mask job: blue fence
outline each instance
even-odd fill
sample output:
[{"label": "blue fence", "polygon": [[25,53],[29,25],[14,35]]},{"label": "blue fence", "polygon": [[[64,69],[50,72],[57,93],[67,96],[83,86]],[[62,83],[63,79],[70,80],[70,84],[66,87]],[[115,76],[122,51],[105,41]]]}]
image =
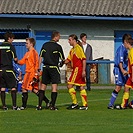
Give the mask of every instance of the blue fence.
[{"label": "blue fence", "polygon": [[[93,81],[92,79],[93,83],[106,84],[110,84],[111,83],[110,68],[110,64],[112,64],[113,63],[114,65],[114,61],[111,61],[107,59],[103,60],[105,59],[101,60],[98,60],[86,61],[87,64],[94,64],[97,66],[94,68],[98,70],[95,70],[95,76],[93,71],[93,76],[90,78],[96,78],[94,79]],[[92,71],[93,67],[91,70],[92,73],[93,69]]]},{"label": "blue fence", "polygon": [[90,61],[86,61],[87,64],[109,64],[114,63],[114,61],[106,60],[98,60],[92,61],[94,60]]}]

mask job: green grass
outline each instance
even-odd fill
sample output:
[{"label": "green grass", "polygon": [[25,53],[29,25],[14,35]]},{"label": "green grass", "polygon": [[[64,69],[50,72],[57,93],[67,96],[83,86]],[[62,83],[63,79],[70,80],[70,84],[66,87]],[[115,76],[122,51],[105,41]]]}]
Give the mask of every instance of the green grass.
[{"label": "green grass", "polygon": [[[132,109],[120,110],[108,110],[107,107],[111,94],[111,93],[114,88],[110,89],[93,89],[92,91],[88,92],[88,100],[89,108],[86,112],[86,110],[67,110],[66,108],[71,102],[71,100],[67,90],[59,90],[57,101],[57,106],[59,109],[58,111],[54,111],[48,110],[43,109],[42,111],[36,111],[35,108],[37,104],[38,99],[37,98],[33,93],[29,93],[28,106],[29,107],[25,110],[21,111],[12,111],[11,108],[11,99],[10,94],[7,95],[7,99],[6,101],[9,108],[9,110],[7,111],[0,110],[0,133],[42,133],[40,132],[49,133],[103,133],[132,133],[133,131],[133,111]],[[121,103],[122,96],[123,90],[122,90],[119,95],[116,101],[116,103]],[[21,96],[22,95],[18,94],[18,106],[21,106]],[[80,106],[81,104],[81,100],[79,94],[79,92],[77,92],[78,99]],[[46,94],[50,99],[50,90],[46,90]],[[133,94],[133,92],[131,92],[131,97]],[[44,102],[43,105],[45,106]]]}]

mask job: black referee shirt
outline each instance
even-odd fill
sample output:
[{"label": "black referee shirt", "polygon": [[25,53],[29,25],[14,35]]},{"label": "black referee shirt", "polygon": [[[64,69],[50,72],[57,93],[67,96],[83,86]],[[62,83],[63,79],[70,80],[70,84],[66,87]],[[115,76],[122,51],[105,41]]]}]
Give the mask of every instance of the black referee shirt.
[{"label": "black referee shirt", "polygon": [[62,61],[63,60],[65,59],[63,51],[61,45],[60,45],[54,41],[51,41],[47,42],[44,44],[43,45],[40,52],[40,56],[43,57],[43,64],[45,65],[54,66],[58,66],[59,61],[59,57]]},{"label": "black referee shirt", "polygon": [[13,45],[7,42],[3,42],[0,46],[0,69],[4,70],[8,70],[6,69],[11,70],[13,69],[13,63],[12,62],[14,58],[17,58],[16,51]]}]

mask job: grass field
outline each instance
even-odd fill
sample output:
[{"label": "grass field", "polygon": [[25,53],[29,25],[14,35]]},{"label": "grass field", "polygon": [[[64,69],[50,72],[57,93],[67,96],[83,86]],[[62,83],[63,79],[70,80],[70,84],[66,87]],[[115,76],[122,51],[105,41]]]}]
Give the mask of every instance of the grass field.
[{"label": "grass field", "polygon": [[[60,89],[58,94],[57,103],[57,107],[60,109],[57,111],[46,110],[44,109],[40,111],[35,110],[35,108],[37,104],[38,99],[37,98],[33,93],[29,93],[28,106],[29,107],[25,110],[17,111],[12,111],[11,108],[11,99],[10,94],[7,95],[7,99],[6,101],[9,108],[9,110],[7,111],[0,110],[0,133],[43,133],[41,132],[48,133],[102,133],[133,133],[133,111],[132,109],[120,110],[108,110],[107,107],[111,94],[111,93],[114,88],[110,89],[93,89],[92,91],[88,92],[88,98],[89,108],[86,112],[86,110],[67,110],[66,108],[70,103],[71,105],[71,100],[67,90],[63,89],[63,90]],[[116,101],[116,103],[121,103],[122,95],[123,91],[121,91]],[[21,94],[18,94],[18,106],[21,106]],[[81,104],[81,100],[79,94],[79,92],[77,92],[78,99],[79,103],[80,106]],[[47,96],[50,97],[50,90],[47,90],[46,93]],[[133,92],[131,90],[131,96],[133,96]],[[45,106],[44,102],[43,105]]]}]

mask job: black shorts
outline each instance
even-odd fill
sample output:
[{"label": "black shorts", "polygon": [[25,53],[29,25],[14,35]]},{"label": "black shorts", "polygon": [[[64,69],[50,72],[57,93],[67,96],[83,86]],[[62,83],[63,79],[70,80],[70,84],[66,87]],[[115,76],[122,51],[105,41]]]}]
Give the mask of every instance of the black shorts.
[{"label": "black shorts", "polygon": [[53,84],[57,84],[61,83],[60,76],[60,71],[58,67],[54,66],[43,66],[42,80],[42,83],[46,85],[52,83]]},{"label": "black shorts", "polygon": [[17,86],[16,77],[14,72],[12,71],[14,70],[0,70],[0,88],[16,88]]}]

